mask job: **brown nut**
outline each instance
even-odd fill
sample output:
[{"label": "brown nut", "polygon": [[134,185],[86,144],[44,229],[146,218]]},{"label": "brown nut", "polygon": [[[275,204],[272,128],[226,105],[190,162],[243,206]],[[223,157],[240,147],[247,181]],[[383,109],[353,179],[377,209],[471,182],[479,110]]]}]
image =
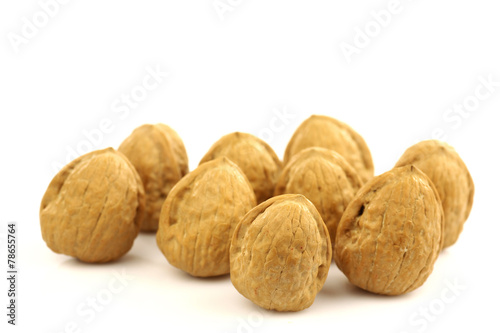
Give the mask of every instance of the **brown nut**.
[{"label": "brown nut", "polygon": [[335,238],[337,227],[345,209],[362,185],[362,181],[352,166],[340,155],[332,150],[316,147],[312,147],[303,150],[294,156],[283,170],[275,190],[275,195],[290,193],[295,193],[304,195],[314,204],[320,213],[328,229],[331,241],[333,246],[335,242]]},{"label": "brown nut", "polygon": [[140,230],[145,231],[156,231],[158,227],[158,222],[162,205],[171,189],[184,175],[188,173],[188,160],[186,151],[182,141],[176,132],[169,127],[163,124],[154,124],[156,125],[145,124],[135,129],[130,136],[126,138],[120,146],[118,150],[128,158],[137,170],[141,178],[144,185],[146,196],[145,218]]},{"label": "brown nut", "polygon": [[256,304],[266,309],[281,311],[299,311],[311,306],[317,293],[323,286],[327,276],[331,262],[332,250],[327,228],[323,222],[319,213],[312,203],[303,196],[295,194],[286,194],[272,198],[259,205],[246,214],[236,228],[231,244],[230,256],[231,268],[231,280],[236,289],[244,296]]},{"label": "brown nut", "polygon": [[254,190],[256,197],[258,203],[265,201],[273,195],[274,188],[282,169],[282,164],[278,157],[270,146],[262,140],[248,133],[235,132],[224,136],[212,145],[212,146],[199,163],[201,164],[221,156],[227,157],[239,166],[248,178]]},{"label": "brown nut", "polygon": [[256,205],[255,196],[251,186],[247,179],[239,167],[227,158],[221,157],[201,165],[183,178],[173,188],[165,201],[161,211],[157,240],[158,246],[170,264],[194,276],[204,277],[221,275],[229,273],[229,249],[233,231],[239,221],[250,209]]},{"label": "brown nut", "polygon": [[86,262],[106,262],[114,260],[120,257],[130,250],[139,231],[144,215],[144,189],[139,176],[134,168],[124,155],[111,148],[90,152],[74,160],[64,167],[53,179],[49,185],[42,200],[40,210],[40,220],[42,236],[48,247],[55,252],[72,256]]},{"label": "brown nut", "polygon": [[363,138],[348,125],[331,117],[318,115],[313,115],[304,121],[297,129],[290,140],[287,146],[284,157],[284,165],[288,164],[292,156],[304,149],[310,147],[321,147],[334,150],[344,157],[351,166],[357,171],[363,182],[365,182],[373,177],[374,171],[373,163],[370,151]]},{"label": "brown nut", "polygon": [[416,166],[426,174],[433,182],[439,194],[443,207],[445,223],[444,242],[443,248],[453,245],[457,240],[470,213],[472,207],[475,188],[472,178],[465,164],[456,151],[449,144],[435,140],[427,140],[416,144],[412,147],[408,148],[397,163],[396,167],[412,164]]},{"label": "brown nut", "polygon": [[333,257],[339,268],[351,282],[361,288],[374,293],[390,295],[404,294],[421,286],[430,274],[442,246],[444,225],[442,207],[436,189],[428,177],[414,166],[407,166],[394,169],[376,177],[363,186],[347,208],[339,224]]}]

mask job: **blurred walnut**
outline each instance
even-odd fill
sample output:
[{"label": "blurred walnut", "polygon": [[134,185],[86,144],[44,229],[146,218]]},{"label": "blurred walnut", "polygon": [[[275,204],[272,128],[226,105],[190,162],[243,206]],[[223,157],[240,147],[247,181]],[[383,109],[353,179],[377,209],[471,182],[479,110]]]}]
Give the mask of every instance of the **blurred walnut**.
[{"label": "blurred walnut", "polygon": [[470,174],[465,164],[456,151],[449,144],[435,140],[429,140],[420,142],[409,148],[405,152],[397,163],[395,167],[413,164],[426,174],[433,182],[439,194],[443,207],[445,223],[444,248],[453,245],[457,240],[470,213],[472,207],[475,188]]},{"label": "blurred walnut", "polygon": [[350,165],[357,171],[363,182],[365,182],[373,177],[374,169],[371,154],[363,138],[348,125],[328,116],[314,115],[304,121],[296,130],[289,142],[286,149],[284,157],[284,165],[288,164],[292,156],[306,148],[313,147],[321,147],[334,150],[345,158]]},{"label": "blurred walnut", "polygon": [[224,136],[212,145],[212,146],[199,163],[201,164],[221,156],[225,156],[238,165],[246,175],[252,186],[256,196],[257,204],[269,198],[273,195],[274,188],[282,169],[282,163],[269,145],[262,140],[250,134],[238,132],[235,132]]},{"label": "blurred walnut", "polygon": [[158,222],[162,205],[171,189],[184,175],[188,173],[188,160],[186,151],[182,141],[176,132],[169,127],[163,124],[159,124],[151,125],[147,124],[139,127],[134,130],[130,136],[126,138],[119,148],[119,151],[126,155],[137,170],[141,178],[144,185],[146,196],[145,219],[142,225],[141,229],[145,231],[156,231],[158,227]]},{"label": "blurred walnut", "polygon": [[303,150],[292,157],[292,158],[283,171],[281,175],[275,190],[275,195],[287,193],[293,193],[302,194],[308,198],[316,207],[320,213],[328,229],[332,244],[334,245],[337,226],[345,209],[362,185],[362,181],[352,166],[340,155],[332,150],[316,147],[312,147]]}]

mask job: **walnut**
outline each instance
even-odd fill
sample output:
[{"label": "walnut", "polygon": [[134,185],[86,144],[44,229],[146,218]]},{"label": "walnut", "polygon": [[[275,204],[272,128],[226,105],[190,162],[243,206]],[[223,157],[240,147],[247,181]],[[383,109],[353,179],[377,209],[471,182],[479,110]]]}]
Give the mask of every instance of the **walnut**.
[{"label": "walnut", "polygon": [[48,247],[55,252],[72,256],[86,262],[106,262],[114,260],[124,255],[131,248],[140,228],[144,214],[144,189],[139,176],[134,168],[125,156],[111,148],[90,152],[74,160],[64,167],[53,179],[49,185],[42,200],[40,210],[40,220],[42,235]]},{"label": "walnut", "polygon": [[319,213],[312,203],[303,196],[295,194],[285,194],[270,199],[259,205],[246,214],[236,228],[231,244],[230,256],[231,270],[231,280],[236,289],[244,296],[263,308],[281,311],[298,311],[311,306],[317,293],[322,287],[326,279],[330,267],[332,252],[328,231]]},{"label": "walnut", "polygon": [[157,242],[158,246],[170,264],[194,276],[204,277],[221,275],[229,273],[229,248],[233,231],[240,219],[252,208],[256,205],[255,195],[248,180],[239,167],[226,157],[221,157],[211,161],[204,163],[180,180],[170,192],[162,207],[157,235]]},{"label": "walnut", "polygon": [[465,164],[456,151],[449,144],[435,140],[429,140],[420,142],[409,148],[405,152],[395,166],[402,166],[412,164],[416,166],[426,174],[433,182],[439,194],[443,207],[445,223],[444,248],[453,245],[457,240],[470,213],[472,207],[475,188],[472,178]]},{"label": "walnut", "polygon": [[374,169],[373,163],[370,151],[363,138],[348,125],[331,117],[318,115],[313,115],[304,121],[297,129],[287,145],[284,157],[284,165],[288,164],[292,156],[304,149],[310,147],[321,147],[334,150],[344,157],[351,166],[357,171],[364,183],[373,177]]},{"label": "walnut", "polygon": [[287,193],[293,193],[302,194],[308,198],[316,207],[320,213],[328,229],[331,241],[333,246],[335,242],[335,237],[338,224],[345,209],[362,185],[362,181],[352,166],[340,155],[332,150],[316,147],[312,147],[303,150],[292,157],[292,158],[283,171],[281,175],[275,190],[275,195]]},{"label": "walnut", "polygon": [[212,146],[199,163],[201,164],[221,156],[226,156],[240,167],[249,180],[254,190],[258,203],[262,202],[273,195],[274,188],[282,169],[282,164],[278,157],[270,146],[262,140],[248,133],[235,132],[224,136],[212,145]]},{"label": "walnut", "polygon": [[158,222],[162,205],[171,189],[184,175],[188,173],[188,159],[186,151],[182,141],[176,132],[169,127],[163,124],[154,124],[156,125],[145,124],[135,129],[130,136],[126,138],[120,146],[118,150],[127,156],[138,172],[144,185],[146,196],[145,219],[141,227],[142,231],[156,231],[158,227]]},{"label": "walnut", "polygon": [[333,257],[339,268],[351,282],[361,288],[378,294],[395,295],[403,294],[420,287],[431,273],[443,243],[444,222],[442,208],[436,189],[428,177],[414,166],[408,166],[393,169],[373,179],[363,186],[347,208],[339,224]]}]

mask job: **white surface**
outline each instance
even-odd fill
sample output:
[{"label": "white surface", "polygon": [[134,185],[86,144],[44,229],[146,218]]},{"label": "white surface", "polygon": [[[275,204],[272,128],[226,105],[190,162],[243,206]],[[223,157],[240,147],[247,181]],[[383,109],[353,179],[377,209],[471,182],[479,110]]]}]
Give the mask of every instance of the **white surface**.
[{"label": "white surface", "polygon": [[[401,1],[403,10],[348,64],[340,49],[341,42],[352,43],[356,30],[371,21],[370,12],[387,8],[389,1],[229,1],[235,6],[222,22],[209,1],[114,1],[70,1],[32,38],[15,53],[6,34],[21,32],[24,17],[31,17],[41,9],[36,1],[5,1],[0,4],[0,92],[2,162],[1,171],[2,233],[6,234],[5,222],[17,221],[19,228],[19,307],[17,328],[7,325],[3,309],[0,318],[8,332],[62,332],[73,320],[83,332],[138,331],[269,332],[276,330],[346,332],[430,332],[477,331],[498,328],[494,307],[499,296],[497,263],[499,226],[498,207],[498,161],[500,86],[466,118],[445,121],[446,110],[474,94],[482,75],[500,82],[499,5],[492,1]],[[459,242],[440,256],[428,281],[419,289],[402,297],[382,297],[363,292],[350,285],[336,267],[332,266],[325,286],[309,309],[298,313],[278,313],[261,310],[236,292],[227,277],[197,280],[170,266],[157,248],[153,235],[141,234],[128,254],[119,261],[105,265],[88,265],[50,251],[41,239],[38,216],[39,202],[54,173],[53,162],[66,163],[68,145],[72,150],[86,140],[82,131],[94,131],[107,118],[113,126],[93,148],[116,147],[136,127],[144,123],[165,122],[180,134],[187,148],[192,170],[212,143],[222,135],[238,130],[259,135],[272,126],[275,109],[286,109],[295,116],[273,132],[271,144],[280,157],[295,128],[311,114],[327,114],[346,122],[363,135],[373,154],[377,175],[391,168],[407,147],[431,136],[433,129],[441,127],[467,164],[477,185],[474,208]],[[168,71],[170,75],[133,110],[116,112],[115,100],[143,82],[148,66]],[[89,297],[110,295],[108,284],[117,292],[113,272],[125,270],[133,279],[92,317],[86,304]],[[425,321],[418,312],[430,307],[443,312]],[[467,288],[454,297],[447,287],[455,281]],[[6,281],[2,279],[1,306],[6,302]],[[1,267],[5,261],[5,239],[1,239]]]}]

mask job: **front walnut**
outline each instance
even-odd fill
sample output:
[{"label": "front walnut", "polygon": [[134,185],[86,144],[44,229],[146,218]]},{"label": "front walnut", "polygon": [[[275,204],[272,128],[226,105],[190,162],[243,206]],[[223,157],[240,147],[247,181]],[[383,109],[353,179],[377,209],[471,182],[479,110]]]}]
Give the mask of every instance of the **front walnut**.
[{"label": "front walnut", "polygon": [[300,311],[312,305],[316,295],[325,282],[331,262],[332,251],[328,231],[319,213],[313,204],[302,195],[292,194],[286,194],[271,198],[248,212],[238,225],[234,233],[231,245],[230,257],[231,269],[231,280],[236,289],[244,296],[263,308],[280,311]]}]

